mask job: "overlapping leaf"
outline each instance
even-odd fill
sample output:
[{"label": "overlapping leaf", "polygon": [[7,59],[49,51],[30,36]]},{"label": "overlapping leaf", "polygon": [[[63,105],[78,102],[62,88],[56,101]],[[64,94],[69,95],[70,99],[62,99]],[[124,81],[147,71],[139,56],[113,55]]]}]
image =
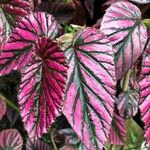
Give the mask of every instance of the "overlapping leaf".
[{"label": "overlapping leaf", "polygon": [[44,142],[40,140],[33,141],[32,142],[29,138],[26,143],[26,150],[51,150],[50,146],[46,143],[44,143]]},{"label": "overlapping leaf", "polygon": [[48,38],[39,38],[34,46],[32,50],[34,54],[23,71],[22,72],[22,81],[20,87],[19,98],[19,102],[21,111],[21,115],[25,124],[25,126],[28,132],[30,138],[34,138],[41,137],[41,134],[47,132],[47,130],[54,121],[55,118],[60,114],[65,85],[65,81],[67,76],[67,68],[65,60],[65,57],[62,50],[59,47],[57,43],[53,41]]},{"label": "overlapping leaf", "polygon": [[118,110],[119,111],[119,115],[125,118],[128,118],[136,115],[138,111],[139,96],[138,92],[132,90],[130,91],[122,92],[118,97],[116,101]]},{"label": "overlapping leaf", "polygon": [[112,118],[114,101],[115,89],[115,68],[113,60],[113,56],[112,47],[104,35],[99,31],[93,28],[86,28],[79,32],[75,37],[73,41],[73,48],[66,51],[66,55],[68,59],[69,68],[68,73],[68,82],[66,91],[65,104],[63,111],[69,122],[78,136],[85,145],[89,150],[98,149],[102,149],[103,146],[108,137],[111,122]]},{"label": "overlapping leaf", "polygon": [[1,53],[0,54],[0,75],[8,74],[9,73],[14,69],[20,69],[24,66],[25,66],[27,62],[28,62],[32,55],[31,50],[34,44],[39,37],[43,37],[45,36],[49,37],[53,39],[58,34],[58,30],[59,26],[52,16],[45,13],[40,12],[38,13],[30,14],[21,20],[18,25],[13,32],[8,40],[8,41],[3,48]]},{"label": "overlapping leaf", "polygon": [[125,119],[116,114],[114,114],[114,115],[111,128],[110,131],[109,138],[109,142],[110,144],[119,145],[123,145],[125,141],[126,137],[126,132]]},{"label": "overlapping leaf", "polygon": [[0,133],[0,149],[3,150],[22,150],[23,141],[21,136],[19,132],[15,129],[8,129],[6,130],[5,130],[1,132]]},{"label": "overlapping leaf", "polygon": [[145,125],[145,136],[147,139],[148,146],[150,146],[150,118],[149,120],[150,116],[150,110],[149,112],[150,106],[150,47],[145,54],[145,57],[143,61],[142,72],[142,77],[139,83],[140,85],[140,95],[141,101],[140,99],[141,103],[140,108],[142,116],[142,120],[144,121]]},{"label": "overlapping leaf", "polygon": [[6,103],[4,97],[3,98],[0,94],[0,121],[5,114],[6,112]]},{"label": "overlapping leaf", "polygon": [[141,14],[140,10],[136,6],[131,3],[127,2],[119,2],[113,4],[107,9],[101,24],[101,30],[108,35],[109,39],[112,43],[115,49],[115,51],[114,49],[115,54],[116,72],[117,80],[120,79],[135,62],[143,51],[147,38],[147,33],[146,28],[141,22]]},{"label": "overlapping leaf", "polygon": [[2,9],[6,19],[11,26],[14,26],[16,23],[18,21],[31,12],[31,5],[29,1],[27,0],[1,0],[0,2],[0,6]]}]

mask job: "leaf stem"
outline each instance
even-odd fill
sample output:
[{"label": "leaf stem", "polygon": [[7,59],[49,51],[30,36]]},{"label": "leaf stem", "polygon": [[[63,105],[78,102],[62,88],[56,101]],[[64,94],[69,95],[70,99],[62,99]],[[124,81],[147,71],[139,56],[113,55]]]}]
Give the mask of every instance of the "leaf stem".
[{"label": "leaf stem", "polygon": [[128,90],[129,81],[131,72],[131,69],[129,69],[124,78],[123,85],[123,90],[124,92]]},{"label": "leaf stem", "polygon": [[146,19],[142,20],[142,21],[147,28],[150,28],[150,19]]},{"label": "leaf stem", "polygon": [[8,106],[9,106],[15,110],[15,111],[19,113],[20,111],[18,107],[8,99],[5,97],[0,93],[0,99],[6,102]]},{"label": "leaf stem", "polygon": [[58,150],[53,137],[54,130],[52,129],[51,133],[50,133],[52,145],[53,145],[54,150]]}]

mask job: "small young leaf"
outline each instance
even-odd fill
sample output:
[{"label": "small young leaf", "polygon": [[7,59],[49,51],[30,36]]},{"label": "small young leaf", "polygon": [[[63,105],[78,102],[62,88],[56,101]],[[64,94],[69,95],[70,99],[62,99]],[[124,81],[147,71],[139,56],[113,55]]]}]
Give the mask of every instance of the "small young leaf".
[{"label": "small young leaf", "polygon": [[30,60],[22,72],[22,81],[20,86],[19,97],[19,101],[21,112],[21,116],[22,116],[25,127],[28,133],[30,138],[36,138],[41,137],[42,134],[47,132],[47,130],[54,121],[55,118],[59,115],[61,110],[66,78],[67,78],[67,68],[63,51],[60,48],[57,43],[53,41],[48,38],[39,38],[32,49],[33,53],[34,53]]},{"label": "small young leaf", "polygon": [[69,122],[74,130],[77,134],[80,139],[85,145],[89,150],[98,149],[102,149],[104,144],[108,137],[114,107],[115,89],[116,82],[115,77],[115,68],[113,60],[113,55],[112,46],[106,38],[100,31],[93,28],[86,28],[81,31],[74,37],[73,44],[73,48],[67,50],[66,54],[68,61],[69,66],[68,75],[68,82],[66,90],[65,105],[63,111]]},{"label": "small young leaf", "polygon": [[142,71],[141,70],[142,76],[140,82],[139,80],[140,90],[140,99],[141,97],[140,102],[141,100],[140,108],[142,116],[142,120],[144,121],[145,125],[145,138],[146,136],[148,146],[150,147],[150,118],[149,120],[150,116],[150,110],[149,112],[150,104],[150,48],[149,48],[146,53],[145,53],[143,62]]},{"label": "small young leaf", "polygon": [[6,112],[6,103],[4,97],[0,95],[0,121],[2,119]]},{"label": "small young leaf", "polygon": [[104,33],[108,35],[109,39],[112,43],[114,47],[115,58],[116,68],[116,74],[117,80],[121,79],[121,78],[135,62],[139,57],[143,51],[147,38],[147,32],[146,28],[142,22],[141,21],[141,13],[138,7],[137,7],[131,3],[127,2],[120,2],[112,4],[108,9],[107,9],[101,24],[101,29]]},{"label": "small young leaf", "polygon": [[125,141],[126,137],[126,132],[125,119],[116,114],[115,113],[112,121],[112,125],[110,131],[109,138],[109,142],[110,144],[119,145],[123,145]]},{"label": "small young leaf", "polygon": [[59,26],[52,16],[42,12],[38,12],[38,13],[31,14],[22,19],[14,30],[10,37],[8,41],[4,46],[1,53],[0,54],[0,76],[6,74],[10,73],[13,70],[19,70],[24,66],[27,64],[31,57],[32,53],[32,48],[35,43],[39,37],[49,37],[52,39],[58,35],[59,31]]},{"label": "small young leaf", "polygon": [[138,108],[139,96],[138,92],[131,90],[133,91],[129,90],[131,91],[122,92],[118,97],[116,101],[118,110],[119,111],[119,115],[122,117],[127,118],[134,116],[135,116],[138,111]]},{"label": "small young leaf", "polygon": [[8,129],[6,130],[5,130],[1,132],[0,133],[0,149],[3,150],[22,150],[23,141],[21,136],[19,132],[15,129]]}]

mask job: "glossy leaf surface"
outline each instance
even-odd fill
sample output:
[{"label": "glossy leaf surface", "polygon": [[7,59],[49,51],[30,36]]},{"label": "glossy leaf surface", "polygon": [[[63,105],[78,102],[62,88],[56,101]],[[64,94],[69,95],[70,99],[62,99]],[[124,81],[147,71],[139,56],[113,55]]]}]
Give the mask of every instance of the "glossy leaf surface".
[{"label": "glossy leaf surface", "polygon": [[1,132],[0,133],[0,149],[3,150],[22,150],[23,141],[21,136],[19,132],[15,129],[8,129],[6,130],[5,130]]},{"label": "glossy leaf surface", "polygon": [[150,110],[149,112],[150,106],[150,47],[145,54],[144,57],[142,69],[142,77],[139,83],[140,85],[140,108],[142,116],[142,120],[144,121],[145,127],[145,136],[147,140],[148,146],[150,146],[150,118],[149,120],[150,116]]},{"label": "glossy leaf surface", "polygon": [[53,41],[48,38],[42,38],[38,39],[32,50],[34,54],[23,71],[22,72],[22,81],[20,87],[19,98],[19,102],[21,111],[21,115],[25,124],[25,126],[28,132],[30,138],[36,138],[41,137],[41,134],[47,132],[47,130],[54,121],[55,118],[60,114],[65,85],[65,83],[67,76],[67,69],[66,60],[63,52],[59,47],[57,43]]},{"label": "glossy leaf surface", "polygon": [[101,30],[106,34],[107,34],[114,47],[115,58],[116,68],[116,72],[117,80],[121,79],[121,78],[135,62],[139,57],[143,51],[147,38],[147,32],[146,28],[142,22],[141,24],[141,13],[138,7],[137,8],[134,4],[127,2],[119,2],[111,5],[106,11],[106,13],[103,18],[101,26]]},{"label": "glossy leaf surface", "polygon": [[66,55],[68,60],[69,67],[68,74],[68,82],[66,90],[65,105],[63,111],[69,122],[80,139],[85,145],[89,150],[98,149],[102,149],[103,146],[108,137],[113,111],[115,92],[115,68],[113,60],[113,56],[112,47],[109,42],[106,38],[100,31],[93,28],[86,28],[81,31],[74,37],[73,44],[73,48],[66,51]]},{"label": "glossy leaf surface", "polygon": [[1,53],[0,54],[0,75],[8,74],[9,73],[13,70],[19,70],[24,66],[27,64],[31,57],[32,53],[32,48],[35,43],[39,37],[49,37],[53,39],[58,34],[58,30],[59,26],[52,16],[45,13],[35,13],[27,16],[20,21],[17,27],[16,27],[8,40],[8,41],[3,48]]}]

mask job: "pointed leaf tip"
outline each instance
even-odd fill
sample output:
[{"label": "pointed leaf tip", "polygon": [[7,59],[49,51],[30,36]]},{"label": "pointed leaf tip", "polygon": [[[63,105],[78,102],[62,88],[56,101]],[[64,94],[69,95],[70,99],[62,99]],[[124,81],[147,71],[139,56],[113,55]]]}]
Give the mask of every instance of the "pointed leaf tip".
[{"label": "pointed leaf tip", "polygon": [[66,60],[65,56],[63,52],[60,48],[57,43],[53,41],[48,38],[42,38],[38,39],[32,50],[34,52],[30,60],[25,68],[23,69],[22,74],[22,79],[20,87],[19,96],[19,103],[21,111],[21,115],[23,119],[23,121],[28,132],[30,138],[36,138],[41,137],[42,134],[47,132],[47,130],[54,121],[59,114],[60,116],[60,112],[62,107],[64,91],[67,75],[67,70],[68,68],[66,64]]},{"label": "pointed leaf tip", "polygon": [[115,88],[116,83],[115,74],[115,66],[113,60],[113,55],[112,46],[106,38],[100,31],[93,28],[86,28],[79,32],[78,32],[73,41],[73,48],[66,50],[66,54],[68,61],[69,66],[68,73],[68,79],[66,91],[65,104],[63,111],[69,122],[74,130],[77,134],[80,139],[84,144],[88,150],[102,149],[104,144],[108,137],[113,111],[114,106]]}]

